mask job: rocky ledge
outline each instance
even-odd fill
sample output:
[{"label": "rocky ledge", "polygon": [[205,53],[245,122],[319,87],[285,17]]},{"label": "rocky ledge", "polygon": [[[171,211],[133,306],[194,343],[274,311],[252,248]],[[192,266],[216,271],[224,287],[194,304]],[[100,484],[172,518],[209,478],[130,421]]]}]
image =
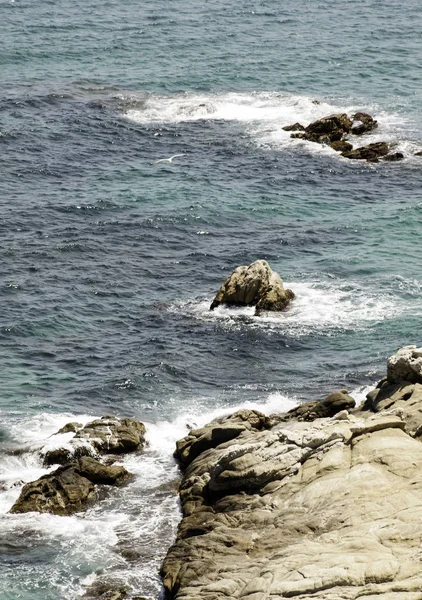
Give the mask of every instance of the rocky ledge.
[{"label": "rocky ledge", "polygon": [[209,310],[213,310],[220,305],[223,304],[230,306],[255,306],[255,314],[259,315],[267,311],[282,311],[286,309],[295,296],[292,290],[284,288],[283,282],[278,273],[272,271],[267,261],[263,260],[257,260],[249,265],[237,267],[221,286],[214,299]]},{"label": "rocky ledge", "polygon": [[389,152],[395,145],[384,142],[373,143],[353,149],[348,137],[350,135],[361,136],[372,131],[378,127],[377,121],[369,114],[362,112],[358,112],[350,116],[345,113],[333,114],[314,121],[305,127],[299,123],[282,127],[286,131],[292,131],[291,137],[328,145],[341,154],[344,158],[359,160],[366,160],[370,162],[377,162],[381,159],[391,162],[402,160],[405,156],[400,152]]},{"label": "rocky ledge", "polygon": [[177,445],[176,455],[185,470],[179,490],[183,514],[175,544],[169,550],[161,571],[168,597],[186,600],[235,598],[253,600],[292,598],[299,600],[422,600],[422,578],[422,350],[409,345],[388,360],[387,375],[369,394],[363,407],[354,409],[354,401],[344,390],[331,394],[322,402],[304,404],[283,415],[266,417],[258,412],[245,410],[212,422],[202,429],[193,431]]}]

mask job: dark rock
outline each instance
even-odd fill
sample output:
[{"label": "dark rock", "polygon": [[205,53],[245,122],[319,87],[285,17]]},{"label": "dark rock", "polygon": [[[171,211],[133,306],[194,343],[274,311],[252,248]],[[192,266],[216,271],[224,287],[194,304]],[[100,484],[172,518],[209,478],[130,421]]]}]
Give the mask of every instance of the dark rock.
[{"label": "dark rock", "polygon": [[331,141],[335,141],[340,140],[343,134],[351,132],[352,122],[346,113],[341,114],[334,114],[315,121],[305,128],[306,133],[319,137],[324,135],[329,136]]},{"label": "dark rock", "polygon": [[283,130],[288,131],[305,131],[305,127],[303,126],[299,123],[294,123],[296,124],[289,125],[282,127]]},{"label": "dark rock", "polygon": [[389,145],[384,142],[377,142],[347,152],[343,152],[342,156],[349,159],[361,160],[374,161],[372,162],[378,161],[379,158],[387,155],[389,151]]},{"label": "dark rock", "polygon": [[93,483],[95,484],[116,485],[120,485],[128,480],[132,475],[122,466],[109,466],[101,463],[91,457],[84,456],[77,461],[77,471],[81,476],[85,477]]},{"label": "dark rock", "polygon": [[374,120],[372,116],[366,113],[362,112],[358,112],[353,115],[353,120],[351,132],[356,135],[361,135],[365,133],[369,132],[376,128],[378,124],[376,120]]},{"label": "dark rock", "polygon": [[417,151],[419,152],[415,152],[414,155],[417,156],[422,156],[422,151]]},{"label": "dark rock", "polygon": [[355,401],[352,397],[348,395],[347,390],[340,390],[331,393],[321,401],[304,403],[288,411],[284,416],[285,420],[297,419],[299,421],[312,421],[318,418],[324,418],[331,417],[343,410],[349,410],[355,407]]},{"label": "dark rock", "polygon": [[36,512],[51,513],[59,515],[69,515],[82,510],[95,501],[97,497],[95,483],[114,485],[119,485],[132,476],[124,467],[108,467],[89,457],[84,457],[59,468],[53,472],[43,476],[39,479],[24,486],[20,495],[10,511],[12,513]]},{"label": "dark rock", "polygon": [[395,162],[400,161],[404,159],[404,154],[400,152],[394,152],[396,153],[387,154],[383,159],[384,161]]},{"label": "dark rock", "polygon": [[241,306],[256,305],[256,314],[260,314],[264,311],[277,311],[284,310],[289,304],[294,297],[293,291],[284,288],[282,280],[278,274],[272,271],[268,263],[263,260],[258,260],[248,266],[242,266],[237,268],[226,280],[219,290],[209,309],[212,310],[221,304],[236,306]]},{"label": "dark rock", "polygon": [[353,145],[351,143],[344,141],[335,141],[330,144],[333,149],[338,152],[345,152],[350,151],[353,149]]}]

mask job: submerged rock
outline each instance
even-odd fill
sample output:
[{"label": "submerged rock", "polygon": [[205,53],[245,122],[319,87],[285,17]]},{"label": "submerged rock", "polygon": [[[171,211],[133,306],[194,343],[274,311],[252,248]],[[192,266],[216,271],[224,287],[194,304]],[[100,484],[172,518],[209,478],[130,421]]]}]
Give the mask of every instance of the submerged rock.
[{"label": "submerged rock", "polygon": [[264,311],[281,311],[287,308],[291,301],[295,296],[291,289],[284,289],[283,282],[278,273],[272,271],[268,263],[263,260],[258,260],[248,266],[242,266],[235,269],[220,288],[209,309],[213,310],[221,304],[236,306],[256,306],[256,314],[260,314]]},{"label": "submerged rock", "polygon": [[[284,415],[284,420],[273,426],[261,416],[254,414],[241,421],[227,417],[211,423],[178,444],[178,448],[193,447],[201,438],[208,442],[189,456],[180,489],[183,517],[175,544],[170,549],[160,571],[168,597],[201,600],[287,598],[329,600],[350,600],[360,598],[398,600],[416,600],[421,597],[422,577],[418,560],[422,530],[422,443],[422,427],[410,433],[409,422],[418,415],[422,425],[422,383],[411,383],[421,377],[422,350],[413,346],[404,349],[388,361],[388,375],[377,388],[372,407],[353,409],[353,399],[343,391],[333,393],[320,403],[308,403]],[[219,437],[222,428],[238,425],[250,423],[231,438]],[[414,405],[406,413],[406,402]]]},{"label": "submerged rock", "polygon": [[383,160],[386,161],[391,162],[395,162],[400,161],[404,159],[404,154],[400,152],[394,152],[396,153],[391,153],[384,156]]},{"label": "submerged rock", "polygon": [[39,512],[60,515],[69,515],[82,510],[97,499],[97,494],[95,484],[120,485],[130,478],[131,474],[122,466],[107,466],[90,457],[83,457],[48,474],[33,482],[28,483],[24,486],[18,499],[10,510],[11,513]]},{"label": "submerged rock", "polygon": [[140,448],[145,442],[145,427],[141,422],[128,418],[119,419],[113,416],[106,416],[88,423],[83,427],[78,424],[70,423],[60,430],[58,434],[76,431],[75,435],[67,444],[45,452],[44,465],[65,464],[74,458],[83,456],[107,454],[120,454],[134,451]]}]

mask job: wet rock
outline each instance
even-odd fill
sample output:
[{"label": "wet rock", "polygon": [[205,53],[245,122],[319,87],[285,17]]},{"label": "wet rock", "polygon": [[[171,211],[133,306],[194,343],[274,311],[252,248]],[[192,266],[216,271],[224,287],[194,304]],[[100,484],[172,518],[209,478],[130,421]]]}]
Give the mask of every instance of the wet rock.
[{"label": "wet rock", "polygon": [[348,115],[344,113],[340,114],[334,114],[315,121],[305,128],[306,133],[317,137],[324,136],[328,136],[331,141],[336,141],[341,139],[342,135],[351,132],[352,122]]},{"label": "wet rock", "polygon": [[347,141],[343,141],[339,140],[341,141],[335,141],[330,144],[333,149],[338,152],[345,152],[350,151],[353,149],[353,145]]},{"label": "wet rock", "polygon": [[343,152],[342,156],[349,159],[360,160],[366,160],[372,162],[378,162],[379,158],[387,155],[389,151],[389,145],[384,142],[377,142],[347,152]]},{"label": "wet rock", "polygon": [[[145,444],[145,427],[141,422],[128,418],[119,419],[113,416],[107,416],[89,423],[76,429],[76,434],[68,443],[55,449],[47,450],[44,455],[44,464],[48,466],[55,464],[65,464],[74,458],[85,456],[106,454],[118,454],[136,451]],[[68,424],[57,433],[73,432],[73,424]]]},{"label": "wet rock", "polygon": [[235,269],[220,288],[210,307],[210,311],[222,304],[237,306],[256,306],[256,314],[260,314],[264,311],[280,311],[286,309],[294,297],[292,290],[284,289],[283,282],[278,273],[272,271],[268,263],[263,260],[258,260],[248,266],[242,266]]},{"label": "wet rock", "polygon": [[386,161],[391,162],[395,162],[400,161],[404,159],[404,154],[400,152],[394,152],[396,153],[391,153],[384,156],[383,160]]},{"label": "wet rock", "polygon": [[87,600],[125,600],[128,596],[128,589],[124,586],[118,585],[110,581],[100,579],[90,586],[86,592],[83,597]]},{"label": "wet rock", "polygon": [[28,483],[24,486],[20,495],[10,511],[12,513],[39,512],[60,515],[69,515],[84,509],[98,498],[95,484],[120,485],[129,479],[131,475],[124,467],[118,466],[108,467],[89,457],[84,457],[61,467],[53,472],[43,476],[36,481]]},{"label": "wet rock", "polygon": [[369,132],[379,126],[376,120],[374,120],[372,116],[366,113],[362,112],[357,112],[352,117],[353,121],[351,131],[355,135],[361,135],[365,133]]},{"label": "wet rock", "polygon": [[72,422],[68,423],[60,429],[57,433],[58,434],[62,434],[72,432],[76,433],[79,429],[83,428],[83,425],[77,422]]},{"label": "wet rock", "polygon": [[288,131],[305,131],[305,127],[303,126],[299,123],[296,123],[282,127],[283,130]]},{"label": "wet rock", "polygon": [[415,152],[414,155],[417,156],[422,156],[422,151],[417,151],[419,152]]}]

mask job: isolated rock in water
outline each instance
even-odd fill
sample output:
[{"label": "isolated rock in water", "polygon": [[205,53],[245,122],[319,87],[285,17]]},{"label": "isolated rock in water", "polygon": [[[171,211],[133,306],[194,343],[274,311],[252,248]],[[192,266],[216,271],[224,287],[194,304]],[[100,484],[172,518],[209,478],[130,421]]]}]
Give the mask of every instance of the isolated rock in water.
[{"label": "isolated rock in water", "polygon": [[422,156],[422,151],[417,151],[419,152],[415,152],[414,155],[417,156]]},{"label": "isolated rock in water", "polygon": [[12,513],[21,513],[34,511],[51,513],[59,515],[67,515],[80,511],[96,500],[97,496],[95,484],[120,485],[132,476],[123,466],[106,466],[89,457],[83,457],[44,476],[39,479],[24,486],[20,495],[10,511]]},{"label": "isolated rock in water", "polygon": [[361,135],[365,133],[369,132],[376,128],[378,125],[377,121],[370,115],[366,113],[362,112],[358,112],[353,115],[353,121],[352,125],[351,132],[356,135]]},{"label": "isolated rock in water", "polygon": [[57,433],[68,433],[76,430],[74,437],[65,445],[46,451],[44,455],[44,465],[65,464],[74,458],[99,454],[120,454],[134,451],[140,448],[145,442],[145,427],[141,422],[128,418],[119,419],[111,415],[88,423],[83,427],[76,428],[74,423],[69,423]]},{"label": "isolated rock in water", "polygon": [[299,123],[296,123],[282,127],[283,130],[288,131],[305,131],[305,127],[303,126]]},{"label": "isolated rock in water", "polygon": [[363,160],[367,160],[371,162],[378,162],[378,159],[388,154],[389,150],[389,145],[384,142],[377,142],[347,152],[343,152],[342,156],[349,159]]},{"label": "isolated rock in water", "polygon": [[384,161],[393,162],[395,162],[400,161],[404,159],[404,154],[400,152],[396,152],[394,153],[388,154],[385,156],[383,158]]},{"label": "isolated rock in water", "polygon": [[342,114],[334,114],[315,121],[306,127],[305,130],[308,135],[320,137],[321,136],[327,136],[332,141],[340,140],[343,134],[351,132],[352,122],[346,113]]},{"label": "isolated rock in water", "polygon": [[[404,348],[389,364],[389,379],[381,383],[377,393],[390,388],[390,398],[384,397],[386,409],[375,413],[360,409],[354,413],[344,408],[332,417],[317,418],[309,422],[297,418],[314,417],[313,411],[270,427],[245,429],[232,439],[206,448],[188,464],[180,488],[183,519],[179,527],[176,541],[167,554],[161,572],[168,597],[201,600],[295,598],[299,600],[356,600],[360,598],[394,600],[421,600],[422,582],[419,557],[422,532],[422,445],[417,436],[407,434],[407,414],[401,407],[413,401],[415,394],[419,399],[419,415],[422,420],[422,383],[409,383],[407,377],[420,376],[419,360],[422,356],[422,349]],[[342,390],[329,396],[321,403],[329,407],[351,406],[350,397]],[[214,430],[230,423],[227,418],[203,427],[201,435],[212,441]],[[414,390],[408,399],[398,391],[400,386]]]},{"label": "isolated rock in water", "polygon": [[268,263],[263,260],[258,260],[248,266],[242,266],[237,268],[226,280],[219,290],[209,309],[212,310],[221,304],[225,304],[235,306],[245,306],[256,305],[256,311],[258,315],[263,311],[277,311],[284,310],[289,304],[294,297],[292,290],[284,289],[283,282],[277,273],[272,271]]},{"label": "isolated rock in water", "polygon": [[349,142],[343,141],[339,140],[341,141],[335,141],[330,144],[333,149],[338,152],[343,152],[350,151],[353,149],[353,145]]}]

